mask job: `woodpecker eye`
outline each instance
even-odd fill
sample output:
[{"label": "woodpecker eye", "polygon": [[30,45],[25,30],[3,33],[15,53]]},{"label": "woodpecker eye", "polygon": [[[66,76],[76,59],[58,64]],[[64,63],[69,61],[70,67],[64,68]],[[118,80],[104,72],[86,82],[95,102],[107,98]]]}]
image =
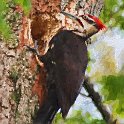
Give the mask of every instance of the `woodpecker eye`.
[{"label": "woodpecker eye", "polygon": [[85,16],[82,17],[85,19],[87,19],[87,17]]},{"label": "woodpecker eye", "polygon": [[81,15],[82,18],[87,21],[88,19],[89,21],[89,17],[86,15]]}]

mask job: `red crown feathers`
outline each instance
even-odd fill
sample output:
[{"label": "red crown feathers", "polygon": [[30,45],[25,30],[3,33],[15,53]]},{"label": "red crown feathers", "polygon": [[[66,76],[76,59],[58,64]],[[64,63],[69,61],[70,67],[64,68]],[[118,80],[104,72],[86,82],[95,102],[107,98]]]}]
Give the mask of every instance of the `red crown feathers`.
[{"label": "red crown feathers", "polygon": [[92,15],[88,14],[84,15],[79,16],[81,17],[85,20],[87,21],[89,19],[85,17],[87,16],[91,19],[97,24],[98,28],[98,30],[101,30],[106,29],[106,26],[102,23],[100,19]]}]

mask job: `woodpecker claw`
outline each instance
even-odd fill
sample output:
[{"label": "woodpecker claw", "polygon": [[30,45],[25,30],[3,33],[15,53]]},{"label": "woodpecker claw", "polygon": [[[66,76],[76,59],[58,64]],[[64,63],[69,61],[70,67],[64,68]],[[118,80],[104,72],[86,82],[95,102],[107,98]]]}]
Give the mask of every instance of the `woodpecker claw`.
[{"label": "woodpecker claw", "polygon": [[36,51],[39,56],[38,45],[38,41],[36,39],[34,43],[34,48]]},{"label": "woodpecker claw", "polygon": [[35,48],[33,48],[27,45],[25,45],[28,49],[30,51],[36,54],[37,53]]},{"label": "woodpecker claw", "polygon": [[39,41],[35,41],[34,43],[34,47],[33,48],[27,45],[25,45],[28,49],[30,51],[34,53],[38,56],[40,55],[38,49],[38,48],[37,42]]}]

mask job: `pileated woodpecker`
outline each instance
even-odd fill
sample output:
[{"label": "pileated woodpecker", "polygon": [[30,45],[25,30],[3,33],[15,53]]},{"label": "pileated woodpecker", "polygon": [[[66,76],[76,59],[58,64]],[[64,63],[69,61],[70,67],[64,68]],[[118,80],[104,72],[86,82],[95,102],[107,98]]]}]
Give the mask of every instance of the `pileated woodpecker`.
[{"label": "pileated woodpecker", "polygon": [[61,12],[65,15],[68,16],[73,19],[76,19],[83,28],[83,24],[80,18],[81,18],[92,25],[92,26],[85,31],[87,32],[83,34],[83,30],[82,33],[83,35],[81,36],[75,33],[74,31],[64,30],[59,31],[51,40],[49,44],[49,48],[46,54],[42,56],[38,54],[37,50],[30,48],[29,49],[34,51],[38,57],[40,61],[42,61],[44,64],[47,71],[47,85],[46,87],[48,92],[43,104],[39,109],[37,113],[36,117],[34,121],[34,124],[50,124],[58,110],[61,109],[61,112],[64,119],[67,115],[70,108],[74,103],[80,91],[83,82],[88,61],[87,47],[85,43],[85,41],[100,30],[104,29],[105,27],[99,19],[91,15],[83,15],[79,17],[74,16],[69,14],[65,12]]}]

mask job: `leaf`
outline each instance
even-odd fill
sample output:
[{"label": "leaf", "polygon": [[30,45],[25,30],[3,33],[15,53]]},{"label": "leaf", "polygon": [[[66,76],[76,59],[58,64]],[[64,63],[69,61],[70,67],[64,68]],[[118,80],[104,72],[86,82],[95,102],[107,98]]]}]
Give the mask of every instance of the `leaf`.
[{"label": "leaf", "polygon": [[9,39],[11,36],[11,30],[9,26],[9,24],[8,26],[3,17],[4,16],[0,16],[0,32],[3,36],[5,39]]},{"label": "leaf", "polygon": [[23,2],[23,6],[25,14],[28,15],[30,11],[31,7],[31,3],[30,0],[24,0]]},{"label": "leaf", "polygon": [[29,0],[14,0],[15,3],[19,5],[23,8],[25,14],[28,15],[30,11],[31,7],[31,1]]},{"label": "leaf", "polygon": [[122,0],[123,1],[112,0],[114,1],[109,0],[105,0],[105,2],[104,9],[103,9],[100,17],[101,17],[103,22],[107,24],[109,25],[107,26],[113,27],[118,26],[122,29],[124,29],[124,20],[123,22],[124,18],[124,13],[123,15],[124,11],[123,12],[124,5],[124,1]]},{"label": "leaf", "polygon": [[103,85],[102,92],[104,95],[105,101],[107,101],[111,104],[113,108],[113,112],[116,114],[120,114],[119,115],[124,117],[124,103],[123,105],[124,101],[124,75],[110,75],[108,76],[103,76],[101,81]]},{"label": "leaf", "polygon": [[61,114],[57,114],[57,115],[54,121],[54,124],[63,124],[61,123],[68,124],[104,124],[106,123],[102,120],[97,119],[93,119],[89,113],[87,113],[84,115],[83,115],[81,110],[77,110],[73,111],[73,112],[70,117],[69,117],[65,120],[63,120],[61,116],[59,115]]}]

